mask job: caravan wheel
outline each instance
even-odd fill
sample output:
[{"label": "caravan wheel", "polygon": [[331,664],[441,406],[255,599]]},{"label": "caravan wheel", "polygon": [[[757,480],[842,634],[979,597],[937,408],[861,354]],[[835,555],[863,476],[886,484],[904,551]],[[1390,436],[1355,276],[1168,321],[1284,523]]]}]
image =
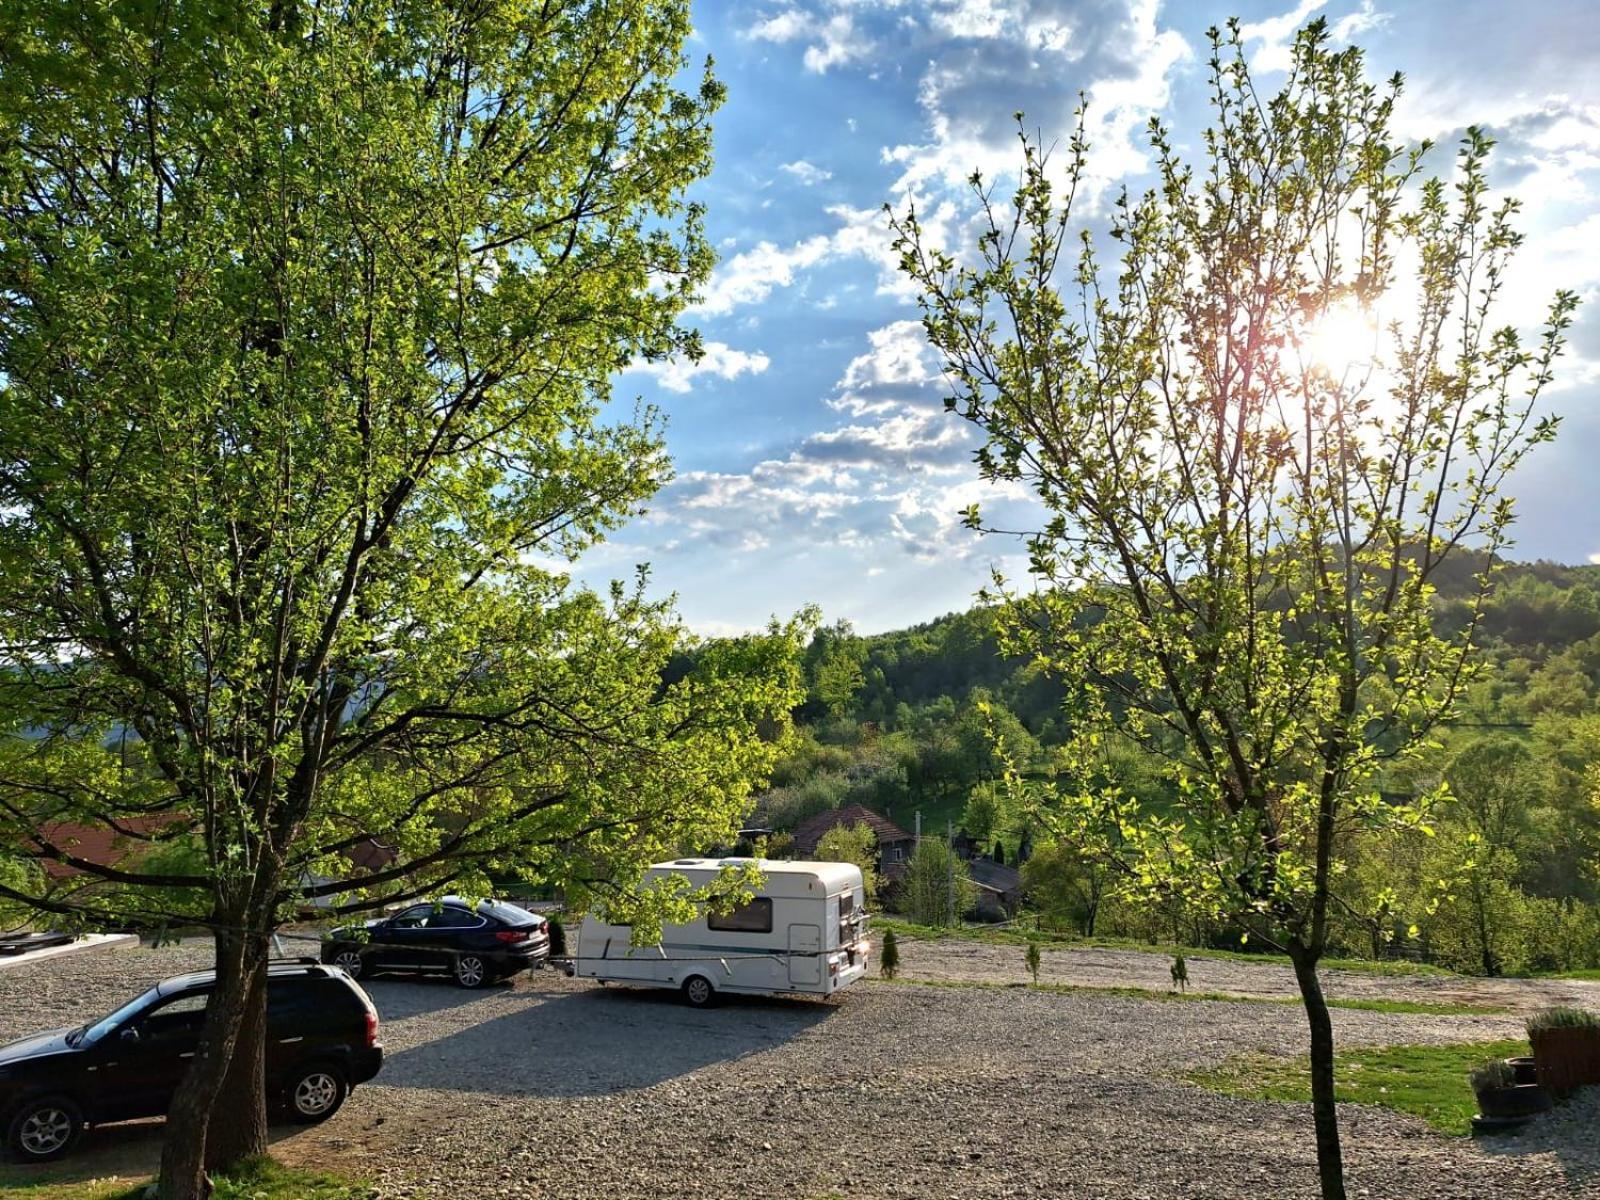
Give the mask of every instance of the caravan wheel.
[{"label": "caravan wheel", "polygon": [[715,991],[709,980],[699,975],[692,975],[682,984],[682,993],[685,1000],[691,1007],[704,1008],[711,1006],[715,1000]]}]

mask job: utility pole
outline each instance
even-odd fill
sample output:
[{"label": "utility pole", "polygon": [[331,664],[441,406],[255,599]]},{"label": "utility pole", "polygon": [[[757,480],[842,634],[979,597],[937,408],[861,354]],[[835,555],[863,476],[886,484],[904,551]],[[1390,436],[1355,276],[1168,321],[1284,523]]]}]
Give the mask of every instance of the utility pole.
[{"label": "utility pole", "polygon": [[956,924],[956,907],[954,873],[955,852],[953,846],[953,821],[947,817],[947,903],[948,925],[952,927]]}]

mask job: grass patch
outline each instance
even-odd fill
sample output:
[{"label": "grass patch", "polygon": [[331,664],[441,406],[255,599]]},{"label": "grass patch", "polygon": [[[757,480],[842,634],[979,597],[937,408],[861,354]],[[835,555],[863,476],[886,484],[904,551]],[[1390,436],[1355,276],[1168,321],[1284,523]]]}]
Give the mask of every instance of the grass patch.
[{"label": "grass patch", "polygon": [[[874,932],[893,931],[901,940],[969,940],[987,944],[1023,946],[1035,938],[1044,949],[1112,949],[1171,956],[1181,952],[1188,959],[1207,959],[1278,966],[1292,971],[1292,965],[1286,954],[1158,945],[1122,938],[1086,938],[1046,933],[1035,934],[1020,930],[965,927],[938,928],[918,925],[890,917],[874,917]],[[1389,976],[1447,976],[1455,974],[1441,967],[1401,960],[1326,958],[1321,963],[1322,968],[1352,971]]]},{"label": "grass patch", "polygon": [[[961,989],[1018,990],[1022,989],[1055,994],[1112,995],[1144,1000],[1177,1002],[1188,1001],[1215,1002],[1299,1007],[1302,1002],[1298,996],[1268,997],[1198,990],[1176,991],[1168,989],[1086,984],[1006,982],[982,980],[923,979],[911,977],[898,977],[892,980],[869,976],[868,982]],[[1330,998],[1329,1007],[1389,1013],[1443,1015],[1497,1015],[1512,1011],[1506,1008],[1455,1003],[1440,1003],[1359,998],[1353,999]]]},{"label": "grass patch", "polygon": [[[214,1177],[215,1189],[212,1200],[366,1200],[372,1194],[369,1187],[320,1172],[304,1172],[285,1167],[269,1159],[255,1159],[224,1176]],[[0,1200],[143,1200],[149,1179],[112,1178],[75,1182],[45,1182],[0,1186]]]},{"label": "grass patch", "polygon": [[1585,981],[1600,981],[1600,969],[1590,968],[1563,972],[1543,973],[1536,977],[1540,978]]},{"label": "grass patch", "polygon": [[[1454,1136],[1467,1136],[1477,1104],[1469,1082],[1469,1071],[1485,1059],[1525,1055],[1530,1051],[1525,1040],[1433,1046],[1399,1046],[1350,1049],[1337,1055],[1336,1092],[1341,1102],[1379,1106],[1417,1116],[1439,1131]],[[1233,1058],[1219,1067],[1188,1073],[1184,1079],[1208,1090],[1247,1099],[1310,1103],[1309,1065],[1304,1058],[1291,1059],[1257,1054]]]}]

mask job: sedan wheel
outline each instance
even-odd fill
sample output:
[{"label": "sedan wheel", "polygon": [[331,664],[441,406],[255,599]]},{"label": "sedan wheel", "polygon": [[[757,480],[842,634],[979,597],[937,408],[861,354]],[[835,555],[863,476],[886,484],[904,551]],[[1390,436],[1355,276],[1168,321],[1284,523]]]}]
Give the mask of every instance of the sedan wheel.
[{"label": "sedan wheel", "polygon": [[314,1066],[303,1070],[292,1083],[289,1094],[289,1104],[293,1118],[299,1123],[316,1123],[333,1115],[343,1103],[347,1090],[343,1077],[332,1067]]},{"label": "sedan wheel", "polygon": [[81,1116],[75,1105],[63,1098],[47,1098],[28,1105],[18,1111],[9,1128],[9,1141],[14,1152],[25,1161],[44,1161],[58,1157],[72,1145],[82,1130]]},{"label": "sedan wheel", "polygon": [[334,959],[334,964],[340,968],[353,979],[359,979],[364,969],[364,961],[359,952],[352,950],[346,950],[338,953]]},{"label": "sedan wheel", "polygon": [[476,988],[485,983],[488,977],[488,967],[481,957],[465,953],[457,958],[454,971],[455,980],[463,988]]}]

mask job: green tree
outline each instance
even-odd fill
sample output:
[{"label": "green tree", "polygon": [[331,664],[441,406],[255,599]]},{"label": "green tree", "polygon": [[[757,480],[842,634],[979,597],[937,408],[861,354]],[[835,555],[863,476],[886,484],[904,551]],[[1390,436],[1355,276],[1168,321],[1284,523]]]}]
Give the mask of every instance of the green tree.
[{"label": "green tree", "polygon": [[[269,935],[286,913],[314,899],[345,913],[437,887],[487,891],[487,872],[622,891],[644,861],[729,836],[799,693],[800,627],[706,648],[687,675],[666,673],[692,639],[641,583],[597,596],[546,564],[574,557],[640,508],[669,472],[655,412],[608,424],[611,374],[634,359],[698,353],[698,338],[675,323],[712,259],[684,189],[707,172],[718,83],[686,74],[687,3],[595,0],[550,4],[285,0],[239,5],[113,3],[70,11],[46,0],[16,0],[0,13],[0,621],[6,649],[0,708],[14,736],[0,750],[0,856],[80,871],[16,886],[14,864],[0,875],[0,893],[60,916],[157,919],[183,896],[215,934],[218,979],[200,1050],[174,1102],[161,1168],[161,1197],[188,1200],[206,1192],[204,1166],[264,1149],[260,1029]],[[155,813],[150,864],[108,868],[51,839],[61,821],[126,827]],[[349,854],[372,833],[396,845],[398,863],[362,873]]]},{"label": "green tree", "polygon": [[841,621],[831,628],[817,631],[810,653],[813,697],[828,715],[836,718],[844,715],[865,683],[860,640],[855,637],[848,622]]},{"label": "green tree", "polygon": [[939,927],[954,926],[972,905],[975,895],[966,865],[943,839],[925,836],[918,844],[908,863],[903,886],[905,909],[911,920],[918,924]]},{"label": "green tree", "polygon": [[[1474,566],[1464,627],[1447,637],[1433,631],[1431,603],[1441,565],[1469,546],[1487,563],[1504,548],[1512,505],[1500,492],[1509,471],[1556,427],[1530,410],[1550,378],[1576,299],[1559,292],[1536,344],[1496,320],[1505,268],[1521,239],[1511,226],[1516,201],[1490,204],[1485,178],[1489,139],[1469,129],[1453,181],[1419,178],[1427,146],[1405,148],[1389,130],[1399,82],[1369,83],[1358,48],[1335,51],[1320,20],[1299,34],[1283,90],[1266,96],[1252,81],[1236,23],[1211,35],[1212,123],[1195,166],[1183,160],[1160,122],[1150,125],[1158,182],[1143,198],[1118,197],[1108,233],[1122,251],[1116,272],[1103,271],[1093,230],[1078,230],[1073,209],[1086,153],[1081,121],[1061,169],[1024,136],[1021,182],[1009,204],[974,177],[983,224],[970,266],[929,243],[913,209],[897,221],[904,268],[921,291],[928,334],[956,388],[949,404],[985,432],[978,466],[985,479],[1029,485],[1048,517],[1030,545],[1031,593],[1006,592],[1006,648],[1033,653],[1066,684],[1069,727],[1063,784],[1039,794],[1057,829],[1121,867],[1126,893],[1178,899],[1290,954],[1308,1018],[1319,1180],[1326,1200],[1345,1196],[1335,1102],[1333,1029],[1318,973],[1353,831],[1404,833],[1425,823],[1428,804],[1389,805],[1376,794],[1377,771],[1414,755],[1471,676],[1475,631],[1491,587],[1490,570]],[[1112,730],[1163,754],[1176,803],[1157,808],[1119,790],[1086,786]]]},{"label": "green tree", "polygon": [[1012,802],[1012,793],[997,781],[982,781],[971,787],[959,825],[978,846],[987,847],[998,842],[1014,846],[1019,831],[1018,815]]},{"label": "green tree", "polygon": [[838,825],[827,831],[819,840],[816,850],[816,857],[819,861],[852,863],[861,869],[866,902],[875,905],[881,884],[876,867],[878,854],[877,836],[864,821],[851,826]]},{"label": "green tree", "polygon": [[1459,885],[1459,902],[1468,909],[1477,965],[1485,975],[1496,976],[1505,972],[1507,952],[1504,944],[1512,938],[1514,920],[1506,909],[1514,907],[1524,851],[1533,835],[1535,810],[1548,788],[1532,752],[1521,743],[1502,737],[1475,741],[1456,757],[1445,774],[1456,802],[1444,813],[1444,820],[1462,830],[1472,865]]},{"label": "green tree", "polygon": [[1020,873],[1024,891],[1029,903],[1050,926],[1059,929],[1071,929],[1088,937],[1094,937],[1103,903],[1113,886],[1113,871],[1103,857],[1079,852],[1071,843],[1058,841],[1038,848],[1022,865]]}]

